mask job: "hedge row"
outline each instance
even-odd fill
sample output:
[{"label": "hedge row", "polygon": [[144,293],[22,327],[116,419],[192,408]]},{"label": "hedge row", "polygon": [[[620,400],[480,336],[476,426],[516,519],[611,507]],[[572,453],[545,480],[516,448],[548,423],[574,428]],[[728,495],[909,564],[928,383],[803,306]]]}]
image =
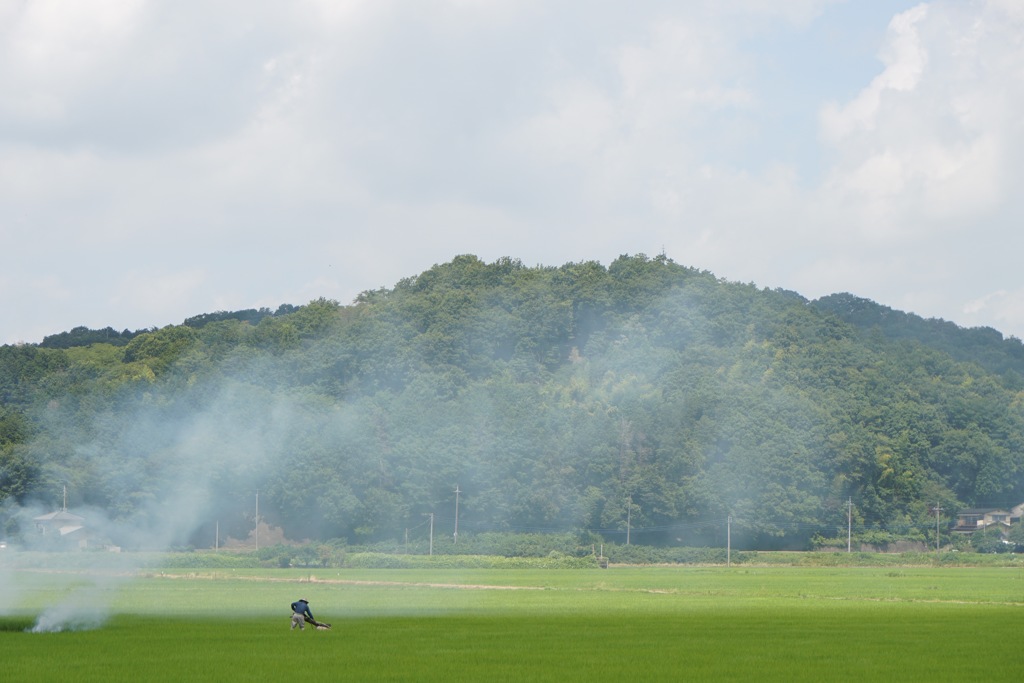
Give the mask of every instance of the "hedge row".
[{"label": "hedge row", "polygon": [[598,567],[597,558],[592,556],[582,558],[553,553],[547,557],[515,557],[472,555],[399,555],[369,552],[348,554],[345,566],[351,568],[378,569],[416,569],[423,568],[442,569],[582,569]]}]

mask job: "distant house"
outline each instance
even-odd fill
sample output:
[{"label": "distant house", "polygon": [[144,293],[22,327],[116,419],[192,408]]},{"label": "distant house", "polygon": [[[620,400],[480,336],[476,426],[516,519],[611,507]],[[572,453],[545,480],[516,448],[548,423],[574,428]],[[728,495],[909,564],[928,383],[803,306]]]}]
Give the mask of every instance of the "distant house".
[{"label": "distant house", "polygon": [[1024,512],[1024,502],[1010,509],[1000,508],[976,508],[966,509],[959,512],[956,525],[953,529],[954,532],[967,533],[972,533],[976,531],[983,531],[994,527],[999,529],[1004,534],[1008,532],[1012,524],[1019,523]]},{"label": "distant house", "polygon": [[65,509],[34,517],[34,522],[39,533],[48,539],[68,545],[83,548],[87,546],[87,532],[84,518],[69,512]]}]

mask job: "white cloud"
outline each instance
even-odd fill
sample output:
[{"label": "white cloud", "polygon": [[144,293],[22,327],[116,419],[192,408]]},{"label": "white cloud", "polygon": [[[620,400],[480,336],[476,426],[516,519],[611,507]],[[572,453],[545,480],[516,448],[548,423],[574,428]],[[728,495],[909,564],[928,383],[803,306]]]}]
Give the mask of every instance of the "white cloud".
[{"label": "white cloud", "polygon": [[[66,288],[41,288],[0,334],[7,340],[84,323],[122,328],[170,323],[211,309],[301,302],[322,294],[347,302],[360,290],[385,286],[462,252],[549,264],[665,249],[672,258],[730,278],[798,289],[811,297],[844,290],[975,324],[996,320],[996,306],[965,306],[997,290],[1016,292],[1012,255],[1024,249],[1019,227],[1024,91],[1024,11],[1013,1],[896,3],[890,17],[856,3],[742,0],[672,3],[650,0],[619,7],[568,0],[541,3],[506,0],[308,0],[290,4],[223,2],[198,8],[162,0],[94,3],[95,12],[53,1],[0,2],[0,140],[0,270],[10,283],[48,277]],[[814,70],[815,62],[841,63],[833,45],[856,39],[880,43],[876,61],[842,73]],[[865,22],[854,30],[829,18],[840,9]]]},{"label": "white cloud", "polygon": [[[1009,217],[1019,213],[1020,202],[1013,179],[1021,180],[1019,166],[1012,160],[1023,151],[1018,113],[1024,105],[1024,78],[1019,66],[1024,60],[1020,38],[1024,25],[1019,14],[1007,15],[998,3],[937,3],[919,6],[894,18],[881,54],[887,67],[847,105],[828,104],[822,111],[822,132],[834,151],[834,160],[818,197],[837,229],[837,241],[850,238],[876,248],[908,250],[906,267],[917,274],[889,273],[875,287],[879,293],[887,286],[904,289],[899,298],[930,302],[927,314],[963,318],[963,307],[948,309],[938,299],[965,301],[983,283],[1008,274],[1012,264],[1005,260],[1005,247],[1020,241]],[[971,262],[972,251],[948,252],[962,238],[981,244],[1003,245],[998,252],[987,250],[983,261]],[[933,275],[936,263],[956,260],[956,266],[942,278]],[[925,294],[923,288],[944,287],[940,297]],[[862,249],[861,259],[879,258]]]},{"label": "white cloud", "polygon": [[1024,337],[1021,333],[1024,328],[1024,286],[1013,291],[997,290],[965,303],[962,313],[970,319],[991,321],[986,325],[1001,329],[1016,330],[1015,335],[1019,339]]},{"label": "white cloud", "polygon": [[[179,318],[173,321],[178,322],[190,315],[183,305],[193,300],[194,295],[208,279],[208,275],[200,270],[188,270],[173,272],[150,272],[131,270],[121,277],[116,292],[110,302],[111,308],[135,312],[138,315],[147,315],[154,310],[177,311]],[[161,326],[153,322],[152,326]]]},{"label": "white cloud", "polygon": [[827,104],[822,113],[822,130],[827,139],[835,143],[856,132],[874,130],[883,99],[888,91],[905,92],[914,90],[920,82],[928,62],[928,52],[922,44],[917,25],[927,17],[928,5],[922,4],[895,16],[889,26],[889,38],[880,57],[887,66],[854,100],[844,106],[833,103]]},{"label": "white cloud", "polygon": [[94,78],[102,78],[105,71],[117,68],[117,57],[128,44],[144,7],[143,1],[105,1],[85,3],[65,3],[58,0],[38,0],[33,2],[5,2],[2,13],[4,20],[0,27],[0,81],[6,96],[0,100],[0,111],[19,120],[64,121],[73,113],[72,101],[83,94]]}]

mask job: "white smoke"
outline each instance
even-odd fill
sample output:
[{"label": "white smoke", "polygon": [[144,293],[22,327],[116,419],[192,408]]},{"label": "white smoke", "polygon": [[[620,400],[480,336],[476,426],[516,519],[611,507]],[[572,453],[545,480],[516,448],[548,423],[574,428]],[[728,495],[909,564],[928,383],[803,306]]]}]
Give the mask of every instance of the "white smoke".
[{"label": "white smoke", "polygon": [[110,614],[109,606],[102,598],[95,586],[87,586],[75,591],[60,602],[44,610],[30,630],[33,633],[49,633],[67,631],[87,630],[97,628],[105,622]]},{"label": "white smoke", "polygon": [[[111,426],[106,438],[77,444],[64,472],[88,471],[91,484],[124,490],[125,507],[121,510],[74,504],[78,491],[70,491],[66,511],[82,519],[69,522],[84,529],[76,532],[69,525],[43,527],[37,518],[62,508],[62,504],[37,503],[6,511],[8,518],[16,516],[22,535],[20,548],[0,550],[0,614],[42,610],[30,632],[39,633],[98,628],[108,620],[123,589],[143,568],[152,568],[162,553],[185,544],[211,517],[212,503],[218,500],[217,477],[223,482],[226,471],[246,487],[266,455],[264,445],[278,441],[281,430],[270,423],[289,420],[291,402],[264,394],[257,399],[223,387],[216,399],[201,408],[170,415],[142,406]],[[113,508],[122,502],[115,496],[111,498]],[[238,507],[248,505],[248,496]]]}]

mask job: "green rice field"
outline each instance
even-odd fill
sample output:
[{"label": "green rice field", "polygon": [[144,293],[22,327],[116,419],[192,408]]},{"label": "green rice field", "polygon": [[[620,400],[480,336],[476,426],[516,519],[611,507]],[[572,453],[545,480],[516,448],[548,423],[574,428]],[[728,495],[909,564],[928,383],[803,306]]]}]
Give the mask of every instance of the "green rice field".
[{"label": "green rice field", "polygon": [[[1024,675],[1024,655],[1017,639],[1024,622],[1024,569],[1015,567],[615,567],[605,570],[241,570],[145,572],[135,574],[11,570],[0,578],[19,587],[13,609],[0,618],[0,677],[6,681],[283,681],[755,681],[1017,681]],[[29,633],[41,611],[69,602],[85,601],[96,620],[89,629]],[[333,623],[331,631],[289,631],[289,602],[307,597],[317,618]]]}]

